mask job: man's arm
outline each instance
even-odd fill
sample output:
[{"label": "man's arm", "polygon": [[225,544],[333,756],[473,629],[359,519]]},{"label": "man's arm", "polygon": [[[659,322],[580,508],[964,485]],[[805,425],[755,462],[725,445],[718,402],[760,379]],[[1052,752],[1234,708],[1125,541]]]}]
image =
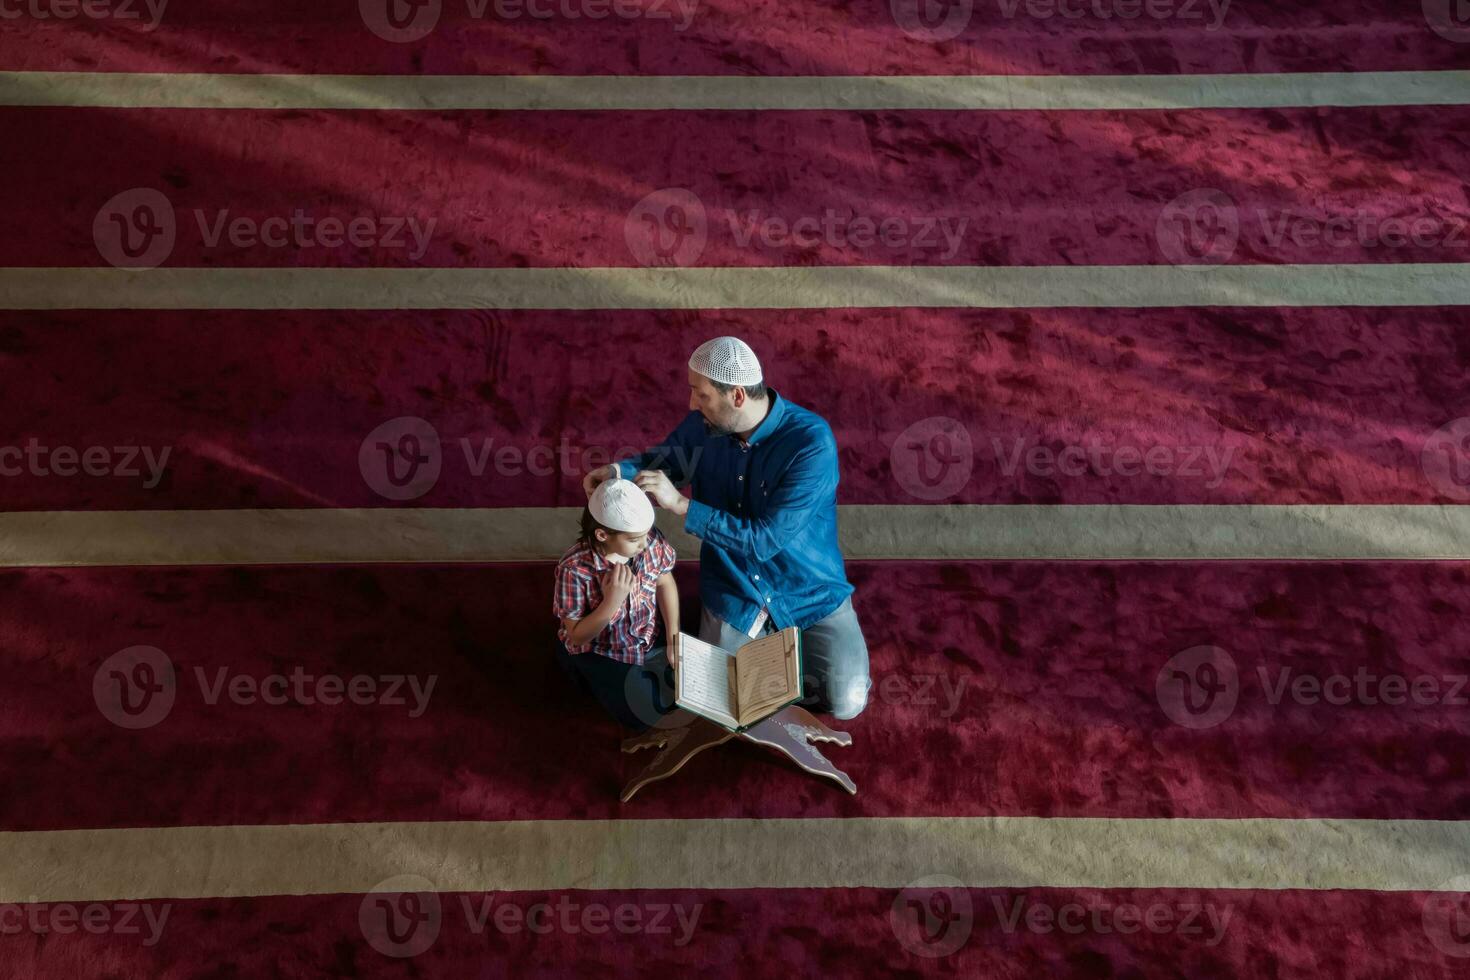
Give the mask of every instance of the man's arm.
[{"label": "man's arm", "polygon": [[766,513],[755,519],[733,515],[680,495],[683,502],[671,509],[684,512],[686,531],[728,552],[765,561],[782,551],[796,533],[832,501],[838,481],[838,466],[835,443],[829,439],[803,450],[792,462],[771,497]]},{"label": "man's arm", "polygon": [[631,480],[639,471],[654,470],[666,473],[674,484],[682,485],[688,482],[696,465],[704,432],[702,417],[698,412],[691,412],[666,438],[663,443],[638,456],[612,463],[591,472],[584,479],[584,488],[589,497],[599,484],[616,476]]}]

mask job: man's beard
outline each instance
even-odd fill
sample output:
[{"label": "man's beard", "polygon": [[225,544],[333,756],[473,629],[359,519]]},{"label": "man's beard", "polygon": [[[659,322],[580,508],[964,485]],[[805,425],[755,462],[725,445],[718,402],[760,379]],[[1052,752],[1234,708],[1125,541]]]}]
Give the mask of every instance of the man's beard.
[{"label": "man's beard", "polygon": [[731,425],[724,425],[718,424],[710,420],[707,416],[702,416],[704,425],[708,434],[715,437],[732,436],[737,430]]}]

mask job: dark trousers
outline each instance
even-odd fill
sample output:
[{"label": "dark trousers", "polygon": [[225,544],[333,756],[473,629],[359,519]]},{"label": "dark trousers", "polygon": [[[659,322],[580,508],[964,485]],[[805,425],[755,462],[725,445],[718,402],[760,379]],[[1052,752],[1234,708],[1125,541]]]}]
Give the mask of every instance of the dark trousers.
[{"label": "dark trousers", "polygon": [[655,646],[643,665],[626,664],[592,652],[571,655],[559,638],[556,642],[556,658],[561,667],[581,689],[593,696],[607,713],[625,727],[638,731],[647,730],[674,707],[673,671],[663,645]]}]

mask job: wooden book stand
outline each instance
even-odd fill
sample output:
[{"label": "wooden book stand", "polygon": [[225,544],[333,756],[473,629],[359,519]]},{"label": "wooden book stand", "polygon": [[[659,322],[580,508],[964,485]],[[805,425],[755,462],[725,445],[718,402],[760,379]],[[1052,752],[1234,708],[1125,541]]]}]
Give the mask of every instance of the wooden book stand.
[{"label": "wooden book stand", "polygon": [[827,742],[846,747],[852,743],[851,734],[831,730],[802,707],[790,705],[742,732],[734,732],[678,707],[648,731],[622,741],[622,752],[631,754],[650,747],[659,750],[649,763],[622,791],[621,800],[626,803],[642,786],[671,776],[695,755],[707,748],[735,739],[742,739],[782,752],[808,772],[831,779],[853,794],[857,791],[853,780],[826,759],[814,743]]}]

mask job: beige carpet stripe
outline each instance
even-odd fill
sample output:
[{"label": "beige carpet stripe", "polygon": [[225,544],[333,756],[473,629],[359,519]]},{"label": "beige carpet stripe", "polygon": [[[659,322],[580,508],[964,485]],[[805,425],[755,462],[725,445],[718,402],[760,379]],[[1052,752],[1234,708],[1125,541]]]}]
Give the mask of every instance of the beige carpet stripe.
[{"label": "beige carpet stripe", "polygon": [[603,889],[897,888],[926,875],[945,874],[970,887],[1443,890],[1470,865],[1470,823],[1449,821],[1297,819],[1117,819],[1013,817],[895,818],[580,820],[238,826],[0,833],[0,902],[92,901],[363,893],[396,874],[422,875],[440,891]]},{"label": "beige carpet stripe", "polygon": [[972,76],[442,76],[33,72],[0,72],[0,105],[138,108],[433,110],[798,110],[805,109],[1102,110],[1470,104],[1470,71],[1404,71],[1398,72],[1246,74],[1051,76],[978,75]]},{"label": "beige carpet stripe", "polygon": [[0,309],[798,309],[924,307],[988,308],[1270,306],[1425,306],[1470,305],[1470,263],[1182,266],[837,266],[791,267],[398,269],[164,268],[144,271],[107,268],[0,268]]},{"label": "beige carpet stripe", "polygon": [[[840,542],[848,560],[950,559],[1239,560],[1470,559],[1470,506],[1404,505],[846,505],[839,507]],[[579,507],[475,509],[401,508],[362,509],[11,512],[0,514],[0,567],[59,566],[555,561],[576,537]],[[682,521],[660,511],[659,521],[686,560],[698,558],[698,541],[682,531]]]}]

